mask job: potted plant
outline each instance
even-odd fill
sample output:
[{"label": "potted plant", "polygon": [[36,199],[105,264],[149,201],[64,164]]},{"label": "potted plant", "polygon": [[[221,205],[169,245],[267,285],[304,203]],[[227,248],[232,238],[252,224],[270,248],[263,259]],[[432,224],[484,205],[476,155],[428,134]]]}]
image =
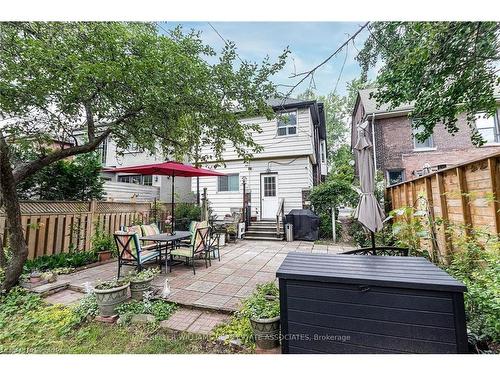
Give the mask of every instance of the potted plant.
[{"label": "potted plant", "polygon": [[116,315],[116,308],[128,298],[128,289],[130,285],[129,280],[113,280],[98,283],[95,287],[94,291],[96,298],[97,303],[99,307],[99,311],[101,316],[109,316]]},{"label": "potted plant", "polygon": [[42,279],[42,274],[41,272],[37,270],[33,270],[30,274],[29,276],[30,278],[30,282],[33,283],[37,283],[41,281]]},{"label": "potted plant", "polygon": [[53,282],[57,281],[57,273],[53,271],[47,271],[43,273],[42,273],[41,277],[49,283],[53,283]]},{"label": "potted plant", "polygon": [[140,301],[143,300],[144,292],[149,291],[151,287],[151,283],[154,278],[160,271],[156,268],[149,268],[135,273],[131,273],[128,278],[130,285],[131,295],[132,299]]},{"label": "potted plant", "polygon": [[271,349],[279,346],[280,332],[280,308],[277,287],[272,283],[267,283],[258,287],[256,292],[249,297],[245,302],[242,311],[245,316],[249,318],[254,335],[256,344],[260,349]]},{"label": "potted plant", "polygon": [[103,262],[111,259],[113,255],[113,250],[115,246],[114,241],[112,236],[104,232],[96,226],[95,233],[92,239],[92,247],[93,251],[97,253],[99,262]]}]

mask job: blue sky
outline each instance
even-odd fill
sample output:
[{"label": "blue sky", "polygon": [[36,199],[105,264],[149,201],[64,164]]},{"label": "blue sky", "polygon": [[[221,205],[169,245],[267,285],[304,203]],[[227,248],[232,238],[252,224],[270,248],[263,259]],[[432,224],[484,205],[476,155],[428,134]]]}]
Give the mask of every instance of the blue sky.
[{"label": "blue sky", "polygon": [[[293,84],[298,80],[289,78],[290,74],[309,70],[321,62],[334,51],[351,35],[358,30],[362,22],[210,22],[225,40],[230,40],[236,43],[240,57],[245,60],[260,62],[267,54],[274,60],[288,45],[291,52],[283,70],[273,78],[274,82],[280,84]],[[315,87],[318,94],[326,94],[333,91],[346,55],[345,49],[317,71],[314,76]],[[355,45],[349,44],[347,52],[347,59],[336,92],[344,95],[346,91],[346,83],[360,75],[360,68],[354,58],[357,53],[356,48],[360,50],[366,37],[366,33],[362,32],[355,40]],[[219,51],[225,43],[210,26],[208,22],[168,22],[161,25],[165,29],[171,29],[180,24],[186,29],[194,28],[201,31],[204,42],[210,45]],[[311,83],[309,79],[300,85],[291,95],[293,97],[307,89]],[[280,91],[288,91],[285,87]]]}]

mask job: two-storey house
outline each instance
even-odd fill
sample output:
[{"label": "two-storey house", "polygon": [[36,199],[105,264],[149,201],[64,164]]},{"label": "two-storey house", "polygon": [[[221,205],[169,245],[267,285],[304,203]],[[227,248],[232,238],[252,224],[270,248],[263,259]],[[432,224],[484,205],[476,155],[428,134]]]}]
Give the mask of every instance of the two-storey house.
[{"label": "two-storey house", "polygon": [[[200,179],[200,190],[206,188],[211,209],[219,219],[228,214],[241,211],[243,204],[243,182],[245,184],[252,220],[257,221],[275,220],[280,204],[284,203],[284,214],[295,208],[300,209],[308,205],[308,194],[312,187],[321,182],[327,172],[326,138],[325,115],[322,102],[289,99],[284,102],[277,100],[269,102],[276,114],[276,118],[269,120],[263,117],[243,119],[243,122],[259,124],[262,131],[252,134],[253,140],[263,148],[262,152],[253,155],[252,160],[246,162],[239,157],[233,147],[227,147],[223,155],[225,166],[217,169],[227,175],[222,177],[209,177]],[[195,179],[192,179],[192,191],[196,191]],[[212,151],[207,148],[202,152],[208,154]],[[207,163],[205,167],[212,167],[214,163]]]},{"label": "two-storey house", "polygon": [[[351,137],[351,145],[356,144],[356,125],[364,121],[369,121],[370,135],[374,145],[374,158],[377,170],[382,172],[388,185],[399,183],[430,172],[494,153],[500,152],[500,140],[499,109],[494,117],[485,118],[483,113],[477,113],[475,125],[487,143],[479,148],[471,144],[471,130],[464,116],[460,116],[457,123],[459,130],[455,135],[451,135],[441,124],[436,124],[433,135],[423,142],[418,141],[414,136],[419,129],[413,129],[411,115],[412,103],[391,109],[385,103],[378,107],[375,99],[370,97],[373,89],[359,90],[352,116]],[[500,107],[500,91],[495,94]]]}]

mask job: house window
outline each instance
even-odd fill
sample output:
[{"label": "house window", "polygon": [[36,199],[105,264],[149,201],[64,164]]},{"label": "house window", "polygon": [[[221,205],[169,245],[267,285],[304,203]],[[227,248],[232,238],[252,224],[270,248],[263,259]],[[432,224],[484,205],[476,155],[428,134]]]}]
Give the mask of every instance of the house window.
[{"label": "house window", "polygon": [[118,182],[131,183],[140,185],[142,182],[142,176],[140,175],[122,175],[118,176]]},{"label": "house window", "polygon": [[477,129],[486,143],[486,144],[491,143],[495,143],[500,142],[500,134],[498,122],[496,116],[486,117],[486,113],[479,113],[476,115],[475,124]]},{"label": "house window", "polygon": [[321,163],[326,163],[326,156],[325,141],[323,140],[321,140],[320,147],[321,159]]},{"label": "house window", "polygon": [[104,166],[106,163],[107,157],[108,139],[109,138],[105,138],[101,144],[101,145],[98,152],[99,152],[101,160],[101,162]]},{"label": "house window", "polygon": [[268,177],[264,177],[264,187],[263,185],[264,191],[264,196],[267,197],[275,197],[276,195],[276,176],[270,176]]},{"label": "house window", "polygon": [[420,128],[413,128],[414,149],[417,150],[434,148],[434,143],[433,136],[428,137],[425,141],[420,141],[414,136],[423,132],[423,128],[418,127]]},{"label": "house window", "polygon": [[277,135],[280,136],[293,135],[297,134],[297,111],[289,111],[287,112],[281,112],[278,114],[277,125]]},{"label": "house window", "polygon": [[218,178],[218,191],[221,192],[230,192],[239,191],[239,174],[230,174],[232,175],[220,176]]},{"label": "house window", "polygon": [[153,180],[153,176],[151,175],[143,175],[143,183],[142,183],[143,185],[152,186]]},{"label": "house window", "polygon": [[404,170],[390,170],[386,173],[388,173],[388,181],[389,185],[392,185],[400,183],[404,181]]}]

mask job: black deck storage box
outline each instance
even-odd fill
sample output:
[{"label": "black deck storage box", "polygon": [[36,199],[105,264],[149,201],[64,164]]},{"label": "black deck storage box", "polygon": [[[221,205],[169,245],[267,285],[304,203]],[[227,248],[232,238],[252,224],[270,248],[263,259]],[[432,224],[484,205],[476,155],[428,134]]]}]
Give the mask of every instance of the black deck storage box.
[{"label": "black deck storage box", "polygon": [[466,287],[424,258],[416,257],[311,254],[295,252],[287,255],[277,272],[279,280],[281,312],[282,353],[467,353],[467,342],[463,293]]},{"label": "black deck storage box", "polygon": [[319,217],[312,211],[308,209],[292,209],[286,216],[286,224],[293,224],[293,236],[294,240],[314,241],[318,240],[319,234]]}]

